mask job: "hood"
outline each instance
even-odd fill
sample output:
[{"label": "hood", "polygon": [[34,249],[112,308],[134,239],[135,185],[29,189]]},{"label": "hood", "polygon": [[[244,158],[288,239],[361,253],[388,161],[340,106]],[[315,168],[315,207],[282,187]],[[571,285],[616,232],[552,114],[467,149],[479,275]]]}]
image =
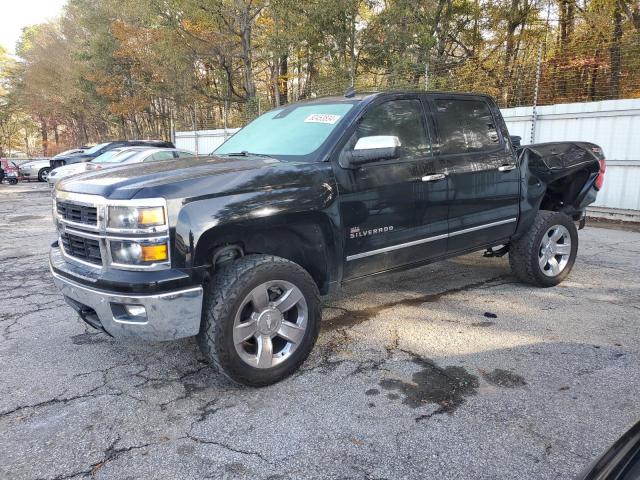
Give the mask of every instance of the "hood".
[{"label": "hood", "polygon": [[136,164],[82,173],[60,182],[57,188],[63,191],[97,195],[113,199],[151,198],[158,197],[169,199],[188,199],[198,197],[203,198],[250,191],[292,188],[317,182],[326,177],[326,172],[316,176],[321,172],[330,171],[330,165],[326,163],[287,162],[268,157],[249,156],[245,157],[209,156]]},{"label": "hood", "polygon": [[89,161],[95,158],[95,155],[88,155],[84,154],[77,154],[67,155],[60,157],[53,158],[52,160],[56,162],[60,161],[64,161],[68,165],[74,163],[84,162]]},{"label": "hood", "polygon": [[77,173],[84,172],[86,169],[86,163],[74,163],[76,164],[65,165],[54,169],[50,172],[49,176],[50,178],[57,177],[62,177]]}]

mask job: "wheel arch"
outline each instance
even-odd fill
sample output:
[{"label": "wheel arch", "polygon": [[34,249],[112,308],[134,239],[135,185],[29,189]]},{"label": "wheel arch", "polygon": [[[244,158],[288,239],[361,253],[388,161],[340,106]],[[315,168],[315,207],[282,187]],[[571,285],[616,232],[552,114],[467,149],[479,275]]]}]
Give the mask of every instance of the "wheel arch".
[{"label": "wheel arch", "polygon": [[283,214],[266,218],[242,221],[212,227],[202,232],[194,246],[193,265],[197,267],[205,267],[214,271],[220,264],[248,254],[267,254],[287,259],[299,265],[309,273],[322,293],[329,291],[329,284],[334,281],[338,274],[339,263],[336,254],[338,250],[335,233],[328,216],[321,212],[304,212]]}]

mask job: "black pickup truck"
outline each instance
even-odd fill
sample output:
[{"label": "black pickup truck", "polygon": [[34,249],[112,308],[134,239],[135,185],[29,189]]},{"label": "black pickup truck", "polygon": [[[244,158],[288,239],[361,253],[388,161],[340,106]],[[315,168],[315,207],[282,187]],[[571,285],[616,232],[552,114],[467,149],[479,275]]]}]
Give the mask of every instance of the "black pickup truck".
[{"label": "black pickup truck", "polygon": [[67,301],[87,323],[115,337],[162,340],[196,336],[202,350],[218,369],[237,382],[257,386],[274,383],[295,371],[309,354],[317,338],[321,321],[320,296],[345,282],[485,249],[489,256],[508,254],[513,273],[521,280],[542,288],[556,285],[568,275],[577,256],[578,227],[584,224],[585,207],[594,201],[604,179],[605,162],[600,148],[590,143],[566,142],[515,147],[494,100],[484,95],[400,92],[324,98],[287,105],[267,112],[235,134],[208,157],[136,165],[82,174],[60,182],[54,192],[54,216],[59,236],[49,252],[53,277]]}]

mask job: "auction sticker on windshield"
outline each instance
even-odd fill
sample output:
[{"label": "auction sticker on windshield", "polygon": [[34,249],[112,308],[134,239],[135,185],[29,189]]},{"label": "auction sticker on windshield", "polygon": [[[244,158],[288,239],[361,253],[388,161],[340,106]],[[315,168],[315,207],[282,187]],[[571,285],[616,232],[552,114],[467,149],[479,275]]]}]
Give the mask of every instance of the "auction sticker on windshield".
[{"label": "auction sticker on windshield", "polygon": [[311,114],[303,121],[306,123],[314,123],[335,124],[341,117],[340,115],[330,114]]}]

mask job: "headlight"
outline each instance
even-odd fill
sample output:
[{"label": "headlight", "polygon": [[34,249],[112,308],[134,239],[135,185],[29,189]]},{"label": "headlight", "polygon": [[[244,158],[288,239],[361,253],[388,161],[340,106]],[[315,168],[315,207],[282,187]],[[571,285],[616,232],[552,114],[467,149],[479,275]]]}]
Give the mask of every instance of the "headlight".
[{"label": "headlight", "polygon": [[146,228],[165,225],[165,216],[164,207],[160,206],[154,207],[140,207],[118,206],[110,206],[108,210],[108,227],[120,229],[144,229]]},{"label": "headlight", "polygon": [[152,242],[146,241],[142,242],[132,241],[110,241],[111,255],[113,263],[127,265],[143,266],[166,262],[168,261],[168,247],[165,239],[159,242]]}]

